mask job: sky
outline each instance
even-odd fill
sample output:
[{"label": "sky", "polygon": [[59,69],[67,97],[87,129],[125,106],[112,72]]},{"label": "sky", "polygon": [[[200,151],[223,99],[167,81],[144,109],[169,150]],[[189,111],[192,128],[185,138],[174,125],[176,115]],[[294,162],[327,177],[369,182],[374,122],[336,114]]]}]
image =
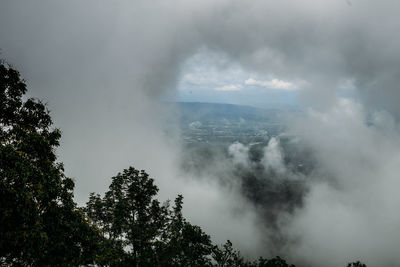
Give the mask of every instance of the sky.
[{"label": "sky", "polygon": [[299,91],[306,81],[286,81],[278,79],[268,73],[263,73],[251,72],[241,67],[239,63],[233,62],[226,56],[211,51],[205,48],[200,48],[197,52],[186,60],[183,64],[177,86],[178,95],[176,100],[186,102],[200,102],[223,103],[254,106],[265,108],[281,108],[296,107],[300,106],[299,95]]},{"label": "sky", "polygon": [[[195,223],[200,225],[218,241],[230,239],[247,255],[267,254],[272,248],[255,208],[240,195],[237,184],[227,189],[215,182],[215,177],[197,177],[193,174],[183,174],[179,168],[182,157],[182,145],[174,111],[167,110],[162,103],[166,100],[234,103],[264,107],[273,106],[301,105],[305,112],[284,120],[290,134],[301,137],[301,144],[314,153],[315,169],[307,179],[309,188],[303,205],[292,213],[281,215],[280,224],[288,243],[281,253],[302,266],[344,266],[350,259],[359,258],[371,266],[400,266],[400,233],[399,198],[400,134],[399,120],[400,112],[400,40],[398,36],[400,4],[397,0],[366,1],[356,0],[283,0],[279,1],[265,0],[244,1],[236,0],[166,1],[122,0],[114,1],[86,0],[60,1],[56,0],[20,1],[2,0],[0,4],[0,56],[21,72],[29,88],[28,95],[45,100],[56,125],[63,133],[58,159],[65,164],[66,174],[74,178],[76,183],[75,200],[84,204],[90,191],[104,192],[110,182],[109,178],[130,165],[148,171],[160,188],[160,198],[168,199],[181,192],[185,197],[185,214]],[[265,165],[274,168],[278,167],[289,177],[297,175],[286,171],[274,149],[279,151],[279,142],[273,142],[265,148]],[[222,163],[218,168],[225,170]]]}]

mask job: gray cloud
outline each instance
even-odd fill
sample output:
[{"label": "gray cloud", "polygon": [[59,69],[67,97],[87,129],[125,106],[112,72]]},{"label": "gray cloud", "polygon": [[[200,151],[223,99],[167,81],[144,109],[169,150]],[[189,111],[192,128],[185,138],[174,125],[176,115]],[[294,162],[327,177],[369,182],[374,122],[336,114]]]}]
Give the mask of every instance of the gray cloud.
[{"label": "gray cloud", "polygon": [[394,229],[398,227],[400,218],[394,211],[399,201],[397,190],[399,183],[397,176],[398,170],[400,142],[398,131],[398,127],[391,116],[386,113],[375,114],[368,125],[366,113],[361,105],[349,100],[342,100],[327,112],[309,111],[305,118],[298,118],[291,124],[293,132],[302,137],[303,142],[314,150],[317,162],[315,172],[308,178],[313,180],[303,209],[299,209],[292,218],[285,232],[298,242],[293,252],[296,258],[300,259],[305,265],[317,266],[324,262],[325,266],[339,266],[355,258],[362,259],[372,266],[393,266],[400,262],[398,254],[392,249],[400,245],[400,237]]},{"label": "gray cloud", "polygon": [[[187,213],[217,235],[220,228],[212,217],[222,210],[234,210],[236,197],[247,206],[242,198],[229,191],[205,184],[202,190],[182,182],[179,164],[181,157],[178,137],[164,134],[166,123],[174,119],[158,102],[166,94],[174,95],[174,88],[184,61],[204,46],[213,51],[223,54],[232,62],[254,72],[275,74],[285,80],[306,80],[309,85],[304,91],[304,101],[314,108],[302,118],[290,123],[290,130],[304,138],[304,144],[314,151],[318,160],[316,171],[310,178],[314,182],[305,200],[305,206],[284,220],[289,237],[300,241],[298,246],[288,248],[293,258],[317,266],[322,263],[341,264],[355,255],[379,266],[390,266],[400,263],[396,250],[400,239],[397,234],[400,220],[395,211],[398,166],[399,136],[397,121],[400,114],[399,65],[400,60],[398,31],[400,22],[398,15],[400,7],[395,0],[371,1],[353,1],[350,6],[344,1],[283,1],[176,1],[172,3],[163,1],[34,1],[3,1],[0,5],[0,45],[2,56],[21,71],[31,89],[30,94],[48,101],[57,125],[64,131],[60,159],[65,162],[67,174],[76,177],[78,201],[83,202],[90,191],[103,191],[108,183],[108,178],[130,164],[146,169],[157,178],[165,198],[181,190],[188,197]],[[257,238],[254,245],[248,244],[255,236],[255,213],[250,209],[245,221],[235,221],[231,213],[224,213],[225,226],[232,221],[232,227],[221,235],[233,235],[243,230],[242,246],[250,250],[259,244]],[[337,89],[342,80],[353,79],[360,98],[358,103],[341,101],[337,95]],[[195,212],[196,200],[204,199],[203,194],[215,194],[205,202],[203,210],[211,210],[210,219],[199,218]],[[212,210],[213,205],[222,201],[221,205]],[[171,181],[178,186],[171,189]]]}]

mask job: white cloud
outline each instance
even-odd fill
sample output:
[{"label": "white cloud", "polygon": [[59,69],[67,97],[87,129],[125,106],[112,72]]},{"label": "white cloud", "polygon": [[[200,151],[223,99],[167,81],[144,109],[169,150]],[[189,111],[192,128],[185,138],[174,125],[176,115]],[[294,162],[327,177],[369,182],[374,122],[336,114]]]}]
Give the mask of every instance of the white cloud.
[{"label": "white cloud", "polygon": [[182,82],[187,83],[194,85],[202,85],[206,84],[215,83],[217,82],[217,80],[209,75],[206,75],[202,73],[187,73],[189,74],[185,74],[182,78]]},{"label": "white cloud", "polygon": [[197,129],[202,126],[202,123],[199,121],[193,121],[195,122],[191,122],[189,125],[189,127],[192,131],[193,130]]},{"label": "white cloud", "polygon": [[250,78],[245,81],[246,86],[247,85],[252,85],[259,86],[271,89],[290,90],[297,90],[298,88],[296,85],[290,82],[285,81],[277,79],[273,79],[268,81],[263,81],[257,80],[253,78]]},{"label": "white cloud", "polygon": [[239,142],[235,142],[229,146],[228,151],[229,155],[232,156],[234,164],[241,164],[245,166],[247,166],[249,163],[249,155],[248,157],[249,152],[249,148],[241,143]]},{"label": "white cloud", "polygon": [[237,91],[241,90],[242,86],[240,85],[235,85],[231,84],[233,85],[226,85],[219,87],[215,88],[215,90],[220,91]]},{"label": "white cloud", "polygon": [[263,163],[265,168],[273,170],[280,174],[283,174],[286,170],[283,159],[283,156],[281,148],[278,140],[274,137],[272,137],[269,141],[267,147],[264,148],[264,156],[262,160],[262,164]]}]

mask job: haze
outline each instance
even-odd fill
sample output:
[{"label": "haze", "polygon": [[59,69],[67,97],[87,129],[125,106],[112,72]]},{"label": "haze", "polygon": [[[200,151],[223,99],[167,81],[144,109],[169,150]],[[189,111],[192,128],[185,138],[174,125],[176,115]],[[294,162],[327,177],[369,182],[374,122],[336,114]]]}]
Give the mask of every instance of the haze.
[{"label": "haze", "polygon": [[[185,213],[195,224],[199,224],[219,242],[230,239],[249,257],[279,253],[301,266],[342,266],[354,259],[361,259],[370,266],[400,266],[400,217],[399,213],[400,131],[398,120],[400,115],[400,40],[398,36],[400,4],[394,0],[370,1],[351,0],[247,1],[208,0],[196,1],[93,1],[5,1],[0,2],[0,56],[20,71],[27,83],[30,95],[47,102],[56,124],[63,132],[58,158],[65,164],[66,173],[76,180],[75,200],[85,204],[90,192],[104,192],[109,183],[109,178],[130,165],[147,171],[157,182],[163,199],[171,199],[180,192],[185,198]],[[166,103],[176,101],[207,102],[240,104],[266,108],[296,108],[302,112],[282,112],[281,121],[285,130],[281,135],[295,136],[294,145],[301,151],[312,151],[303,158],[312,159],[312,170],[306,173],[296,173],[281,160],[285,156],[277,136],[270,136],[260,164],[287,180],[303,181],[306,186],[299,203],[291,210],[276,210],[273,228],[263,217],[259,207],[243,195],[240,180],[233,178],[232,169],[238,166],[243,170],[252,169],[247,144],[233,143],[229,148],[229,157],[220,160],[204,173],[183,171],[181,167],[186,155],[179,123],[179,110]],[[280,243],[273,238],[278,232]]]}]

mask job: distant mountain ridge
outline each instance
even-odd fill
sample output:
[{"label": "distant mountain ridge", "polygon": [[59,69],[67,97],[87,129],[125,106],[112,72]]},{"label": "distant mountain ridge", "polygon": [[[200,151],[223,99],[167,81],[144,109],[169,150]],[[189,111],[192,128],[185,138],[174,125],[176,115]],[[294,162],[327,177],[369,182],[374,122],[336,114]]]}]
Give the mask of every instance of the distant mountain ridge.
[{"label": "distant mountain ridge", "polygon": [[185,123],[195,121],[212,121],[221,120],[225,119],[229,121],[237,121],[241,120],[252,121],[277,121],[277,116],[282,110],[274,108],[269,109],[265,109],[248,106],[237,105],[231,104],[211,103],[193,102],[177,102],[178,108],[180,112],[181,116],[181,121]]}]

